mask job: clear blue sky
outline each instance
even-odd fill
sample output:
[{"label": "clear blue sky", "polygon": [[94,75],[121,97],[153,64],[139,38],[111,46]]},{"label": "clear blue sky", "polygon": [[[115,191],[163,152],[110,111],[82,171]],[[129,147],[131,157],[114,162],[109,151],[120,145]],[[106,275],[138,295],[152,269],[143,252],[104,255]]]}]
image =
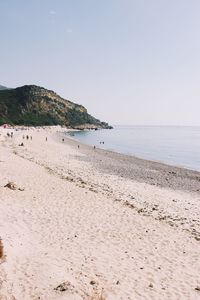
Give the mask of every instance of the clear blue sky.
[{"label": "clear blue sky", "polygon": [[26,84],[36,84],[54,90],[63,97],[84,105],[91,114],[112,124],[153,124],[200,125],[200,0],[69,0],[0,0],[0,84],[12,87],[20,86]]}]

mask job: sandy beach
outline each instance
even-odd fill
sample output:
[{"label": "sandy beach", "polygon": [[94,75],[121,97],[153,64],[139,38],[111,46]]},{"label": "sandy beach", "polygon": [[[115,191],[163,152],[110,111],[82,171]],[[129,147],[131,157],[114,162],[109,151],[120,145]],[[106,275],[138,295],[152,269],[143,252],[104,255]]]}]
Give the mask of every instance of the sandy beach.
[{"label": "sandy beach", "polygon": [[[45,300],[98,300],[183,299],[200,299],[200,213],[199,209],[200,197],[200,173],[184,169],[93,148],[79,143],[69,138],[64,134],[65,130],[58,127],[14,131],[0,128],[0,236],[3,247],[3,254],[0,260],[0,300],[40,299]],[[14,132],[13,138],[7,136],[7,132]],[[6,186],[10,181],[15,184]],[[26,140],[26,135],[33,137]],[[19,146],[22,142],[25,146]]]}]

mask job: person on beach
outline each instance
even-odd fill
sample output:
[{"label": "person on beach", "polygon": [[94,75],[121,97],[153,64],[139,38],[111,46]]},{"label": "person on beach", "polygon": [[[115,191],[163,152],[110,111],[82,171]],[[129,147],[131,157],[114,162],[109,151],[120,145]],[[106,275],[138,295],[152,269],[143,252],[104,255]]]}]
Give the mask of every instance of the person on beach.
[{"label": "person on beach", "polygon": [[64,142],[64,138],[63,137],[62,142]]},{"label": "person on beach", "polygon": [[79,144],[78,147],[79,148],[80,148]]},{"label": "person on beach", "polygon": [[46,136],[46,140],[47,142],[47,138]]},{"label": "person on beach", "polygon": [[29,138],[28,134],[26,137],[27,141]]},{"label": "person on beach", "polygon": [[96,147],[96,146],[93,147],[95,151]]}]

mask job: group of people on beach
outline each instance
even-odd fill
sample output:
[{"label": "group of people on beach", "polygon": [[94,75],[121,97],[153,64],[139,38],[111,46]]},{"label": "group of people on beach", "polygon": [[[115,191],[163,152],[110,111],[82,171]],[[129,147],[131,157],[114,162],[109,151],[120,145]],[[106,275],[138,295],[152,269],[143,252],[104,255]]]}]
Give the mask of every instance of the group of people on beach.
[{"label": "group of people on beach", "polygon": [[13,132],[10,132],[12,133],[7,132],[7,136],[12,138],[13,136]]},{"label": "group of people on beach", "polygon": [[[29,139],[32,140],[32,136],[30,135],[31,136],[27,135],[25,136],[24,134],[22,137],[24,141],[25,138],[28,142]],[[19,143],[19,146],[24,146],[24,145],[23,141],[20,145]]]},{"label": "group of people on beach", "polygon": [[28,140],[29,140],[30,137],[30,140],[32,140],[32,136],[28,137],[30,136],[28,135],[27,134],[25,138],[25,135],[23,135],[23,139],[27,138],[25,139]]},{"label": "group of people on beach", "polygon": [[[30,135],[23,135],[22,137],[24,141],[25,138],[28,142],[29,139],[32,140],[32,135],[28,136]],[[7,132],[7,136],[12,138],[13,136],[13,132],[9,133],[10,132]],[[24,145],[23,141],[20,145],[19,143],[19,146],[24,146]],[[100,144],[104,144],[104,141],[100,141]],[[95,144],[93,147],[94,151],[96,148]],[[47,143],[48,140],[46,136],[45,140]],[[62,138],[62,142],[66,141],[64,140],[66,139]],[[80,145],[77,146],[79,150],[80,146]]]}]

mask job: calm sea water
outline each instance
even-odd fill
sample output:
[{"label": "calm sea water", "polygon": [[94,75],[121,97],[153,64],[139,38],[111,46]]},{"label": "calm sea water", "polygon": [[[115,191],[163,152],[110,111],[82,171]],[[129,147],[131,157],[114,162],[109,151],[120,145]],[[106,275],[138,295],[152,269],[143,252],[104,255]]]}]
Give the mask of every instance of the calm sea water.
[{"label": "calm sea water", "polygon": [[[158,161],[173,165],[180,166],[200,171],[200,127],[195,127],[155,126],[116,126],[111,130],[85,131],[81,131],[74,133],[74,138],[82,142],[90,145],[94,145],[97,147],[117,152],[136,156],[141,158]],[[104,144],[100,143],[104,141]]]}]

